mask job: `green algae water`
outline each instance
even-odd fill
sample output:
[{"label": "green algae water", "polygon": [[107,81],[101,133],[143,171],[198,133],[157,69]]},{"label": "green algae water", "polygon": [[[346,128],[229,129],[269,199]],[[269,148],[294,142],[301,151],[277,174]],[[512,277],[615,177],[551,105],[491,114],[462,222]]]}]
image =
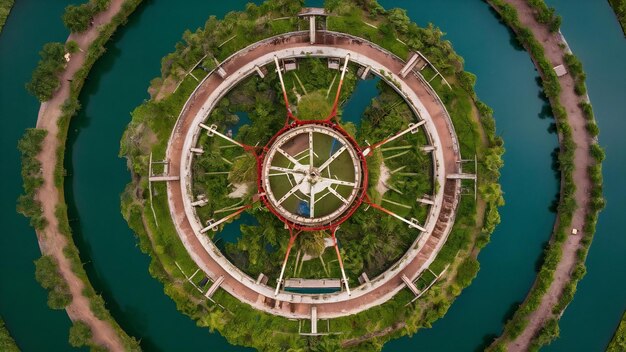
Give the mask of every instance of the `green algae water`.
[{"label": "green algae water", "polygon": [[[117,157],[121,135],[130,119],[129,112],[145,98],[149,80],[160,74],[160,58],[172,50],[185,29],[201,26],[209,15],[223,16],[227,11],[243,9],[246,1],[214,2],[188,0],[184,2],[146,1],[107,46],[107,51],[93,68],[80,99],[83,109],[71,124],[66,161],[66,192],[74,235],[93,286],[102,294],[113,314],[126,331],[140,339],[145,351],[246,350],[229,344],[219,334],[211,334],[177,311],[175,305],[163,292],[163,285],[148,275],[149,258],[141,253],[119,210],[119,196],[130,177],[123,160]],[[502,222],[480,255],[481,271],[473,284],[463,292],[444,318],[412,337],[390,342],[385,350],[463,351],[480,349],[501,331],[503,323],[531,286],[544,243],[549,239],[555,215],[549,209],[559,187],[551,166],[556,137],[548,131],[553,122],[546,114],[546,106],[530,58],[515,42],[513,36],[482,1],[382,1],[382,6],[407,8],[409,16],[422,27],[431,22],[442,28],[458,53],[466,59],[466,68],[478,76],[476,90],[480,98],[494,108],[498,131],[504,138],[507,151],[501,180],[507,204],[501,210]],[[626,167],[624,139],[619,137],[626,124],[619,100],[626,95],[625,42],[606,2],[553,1],[563,14],[563,32],[585,65],[591,97],[602,132],[601,141],[608,149],[604,172],[608,207],[601,216],[589,259],[589,273],[579,287],[579,293],[563,318],[561,338],[549,350],[601,351],[609,340],[626,302],[626,283],[623,272],[614,270],[625,267],[626,242],[619,219],[626,210],[626,198],[620,186]],[[33,260],[40,256],[34,234],[23,217],[15,213],[15,200],[20,192],[19,156],[15,146],[24,129],[34,125],[39,104],[22,89],[37,61],[37,52],[45,41],[63,41],[67,34],[59,19],[66,1],[42,2],[19,0],[0,36],[0,105],[2,156],[1,164],[6,178],[2,185],[2,221],[9,226],[0,238],[0,312],[23,351],[70,350],[66,340],[69,321],[64,312],[47,309],[45,293],[35,282]],[[350,101],[350,108],[357,112],[369,104],[369,94],[363,94],[362,103]],[[596,39],[606,35],[608,43]],[[306,5],[320,6],[319,0]]]}]

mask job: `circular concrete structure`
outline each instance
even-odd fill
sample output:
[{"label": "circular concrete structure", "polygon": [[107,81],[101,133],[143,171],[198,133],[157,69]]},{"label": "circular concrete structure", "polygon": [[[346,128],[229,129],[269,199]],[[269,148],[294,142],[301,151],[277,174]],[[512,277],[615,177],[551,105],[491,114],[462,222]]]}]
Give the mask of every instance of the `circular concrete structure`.
[{"label": "circular concrete structure", "polygon": [[289,126],[281,131],[273,138],[268,149],[263,158],[259,178],[259,193],[264,194],[264,203],[282,220],[288,224],[303,230],[319,230],[337,225],[346,220],[361,203],[367,181],[365,159],[359,147],[350,136],[336,124],[309,122]]},{"label": "circular concrete structure", "polygon": [[[417,71],[401,75],[406,62],[376,45],[363,39],[342,33],[319,31],[316,42],[311,45],[308,32],[294,32],[266,39],[241,50],[222,62],[217,70],[203,80],[192,94],[182,110],[168,144],[167,155],[172,176],[179,176],[179,180],[168,182],[168,203],[178,235],[192,258],[198,266],[210,279],[239,300],[265,312],[289,318],[310,318],[313,307],[320,319],[331,318],[354,314],[385,302],[406,286],[405,279],[414,280],[430,265],[445,242],[453,224],[460,194],[460,180],[449,176],[460,173],[460,155],[457,138],[448,112],[436,93]],[[415,234],[415,240],[404,256],[383,273],[352,289],[330,294],[301,294],[279,290],[280,282],[276,290],[257,279],[250,277],[232,263],[220,252],[207,234],[206,219],[199,218],[192,204],[196,196],[192,192],[191,172],[194,153],[200,133],[206,129],[207,118],[220,99],[244,79],[259,72],[258,68],[272,64],[275,60],[320,57],[344,58],[349,56],[350,61],[368,69],[397,91],[405,100],[417,118],[414,125],[424,130],[429,145],[428,149],[433,161],[434,194],[429,195],[428,216],[423,224],[404,220]],[[360,169],[356,164],[352,169],[354,179],[349,204],[358,204],[358,187],[366,183],[362,164]],[[368,155],[369,147],[362,151],[348,140],[344,141],[331,129],[323,129],[353,152],[350,159],[354,161]],[[304,167],[301,182],[308,177],[310,186],[324,172]],[[268,177],[273,158],[272,147],[279,144],[269,142],[267,164],[258,172]],[[348,211],[341,206],[328,214],[334,214],[321,222],[337,220]],[[293,224],[306,224],[306,219],[301,219],[292,211],[285,211],[283,216],[288,217]],[[267,195],[270,207],[281,199]],[[305,126],[302,131],[309,134],[311,127]],[[299,168],[293,164],[288,170],[294,171]],[[292,139],[285,134],[285,144]],[[280,132],[275,139],[283,141]],[[260,188],[269,183],[265,178]]]}]

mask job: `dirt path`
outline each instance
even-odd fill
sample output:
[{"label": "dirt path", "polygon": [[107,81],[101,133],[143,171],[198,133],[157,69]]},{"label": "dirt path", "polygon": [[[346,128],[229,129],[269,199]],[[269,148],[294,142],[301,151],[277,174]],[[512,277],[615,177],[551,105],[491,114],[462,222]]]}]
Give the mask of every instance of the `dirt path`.
[{"label": "dirt path", "polygon": [[95,17],[93,26],[83,33],[70,35],[67,40],[74,40],[82,50],[73,55],[61,77],[61,87],[48,102],[42,103],[38,115],[37,128],[45,129],[49,132],[43,142],[43,148],[38,158],[42,165],[43,185],[37,193],[37,197],[42,203],[44,216],[49,223],[41,232],[37,230],[39,245],[43,254],[52,256],[57,260],[61,274],[67,282],[73,297],[72,302],[65,309],[72,320],[81,320],[90,326],[93,333],[93,341],[113,351],[123,351],[123,345],[115,330],[108,322],[98,319],[90,309],[90,302],[82,293],[84,284],[78,276],[72,271],[70,262],[64,255],[63,250],[67,244],[67,239],[58,229],[58,222],[55,214],[55,210],[63,196],[55,186],[54,181],[54,171],[57,160],[56,152],[60,144],[65,142],[58,139],[58,129],[57,122],[62,113],[61,106],[70,97],[70,81],[74,75],[83,65],[88,48],[97,37],[99,33],[99,27],[108,23],[119,11],[124,0],[112,0],[109,8]]},{"label": "dirt path", "polygon": [[[508,346],[508,351],[526,351],[532,339],[539,332],[545,321],[553,317],[552,310],[562,293],[565,286],[570,280],[570,275],[576,264],[577,258],[576,254],[583,236],[582,231],[585,219],[590,190],[592,185],[587,173],[588,166],[594,165],[594,161],[588,151],[593,140],[586,130],[586,121],[582,111],[578,105],[583,99],[574,92],[574,78],[568,74],[559,78],[562,89],[559,99],[562,105],[566,108],[568,116],[568,122],[572,129],[572,138],[577,145],[574,158],[573,180],[576,187],[575,197],[578,207],[574,213],[571,227],[579,230],[578,235],[569,235],[563,246],[562,258],[557,267],[554,274],[554,279],[547,292],[543,297],[539,306],[529,317],[528,327],[515,339]],[[553,67],[564,63],[563,57],[565,53],[561,46],[563,42],[562,36],[558,33],[550,33],[546,26],[537,22],[534,17],[532,8],[527,4],[526,0],[504,0],[517,9],[521,23],[532,31],[537,40],[543,45],[547,59],[551,62]]]}]

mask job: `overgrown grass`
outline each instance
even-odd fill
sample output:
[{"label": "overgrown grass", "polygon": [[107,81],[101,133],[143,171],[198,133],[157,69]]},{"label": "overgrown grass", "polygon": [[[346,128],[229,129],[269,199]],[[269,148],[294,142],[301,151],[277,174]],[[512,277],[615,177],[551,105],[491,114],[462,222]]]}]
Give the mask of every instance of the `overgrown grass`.
[{"label": "overgrown grass", "polygon": [[0,0],[0,33],[1,35],[4,26],[9,15],[14,4],[14,0]]},{"label": "overgrown grass", "polygon": [[94,16],[101,12],[106,10],[109,7],[111,0],[91,0],[79,5],[68,5],[65,9],[62,19],[66,27],[72,32],[78,33],[86,30],[93,25],[92,23]]},{"label": "overgrown grass", "polygon": [[623,315],[621,320],[617,328],[613,337],[606,350],[606,352],[621,352],[626,351],[626,311]]},{"label": "overgrown grass", "polygon": [[47,221],[43,215],[41,202],[35,197],[36,193],[43,183],[43,178],[41,172],[41,164],[37,157],[42,148],[42,144],[44,139],[47,134],[47,130],[30,128],[25,131],[23,136],[18,143],[18,149],[21,154],[21,162],[22,168],[21,172],[23,183],[24,194],[20,195],[17,202],[17,211],[31,220],[29,224],[39,231],[47,225]]},{"label": "overgrown grass", "polygon": [[608,0],[609,3],[613,9],[624,34],[626,37],[626,0]]},{"label": "overgrown grass", "polygon": [[535,11],[534,15],[538,22],[544,24],[548,27],[551,32],[557,32],[560,28],[562,20],[561,16],[556,14],[556,11],[554,7],[548,7],[543,0],[527,0],[527,2]]},{"label": "overgrown grass", "polygon": [[37,281],[42,287],[48,291],[48,306],[53,309],[63,309],[72,302],[72,295],[66,282],[59,271],[58,264],[55,258],[49,255],[45,255],[35,261],[35,277]]},{"label": "overgrown grass", "polygon": [[0,350],[6,352],[18,352],[20,351],[17,345],[7,329],[4,322],[2,318],[0,318]]}]

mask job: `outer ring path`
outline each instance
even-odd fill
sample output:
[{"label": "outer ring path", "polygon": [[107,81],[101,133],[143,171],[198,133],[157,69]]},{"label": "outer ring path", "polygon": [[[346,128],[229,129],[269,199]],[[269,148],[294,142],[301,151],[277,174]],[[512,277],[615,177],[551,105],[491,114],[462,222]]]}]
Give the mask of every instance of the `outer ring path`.
[{"label": "outer ring path", "polygon": [[[318,318],[331,318],[354,314],[383,303],[391,298],[405,286],[403,275],[413,280],[430,265],[445,242],[453,224],[460,193],[460,180],[447,177],[458,172],[461,158],[455,132],[448,113],[434,91],[419,73],[412,72],[402,79],[397,73],[403,69],[405,62],[387,51],[363,39],[340,33],[323,31],[318,34],[316,44],[309,44],[309,32],[294,32],[260,41],[236,53],[224,61],[220,66],[226,73],[225,79],[217,74],[209,74],[192,94],[181,113],[168,143],[167,158],[174,173],[179,172],[180,181],[170,181],[167,188],[170,211],[179,236],[194,261],[213,280],[223,276],[222,288],[241,301],[265,312],[290,318],[308,319],[312,308],[316,306]],[[419,236],[404,256],[391,268],[368,283],[357,287],[350,296],[346,292],[320,295],[302,295],[282,292],[275,296],[271,287],[257,283],[227,260],[206,235],[200,234],[201,225],[190,203],[191,186],[190,173],[192,154],[190,149],[195,143],[201,130],[198,124],[204,121],[217,101],[242,79],[255,72],[255,66],[265,66],[275,57],[284,58],[312,56],[323,57],[345,57],[349,53],[352,62],[371,67],[371,72],[378,75],[398,91],[407,101],[417,116],[425,121],[424,127],[430,142],[434,147],[435,171],[434,176],[440,186],[424,227],[426,231]]]}]

